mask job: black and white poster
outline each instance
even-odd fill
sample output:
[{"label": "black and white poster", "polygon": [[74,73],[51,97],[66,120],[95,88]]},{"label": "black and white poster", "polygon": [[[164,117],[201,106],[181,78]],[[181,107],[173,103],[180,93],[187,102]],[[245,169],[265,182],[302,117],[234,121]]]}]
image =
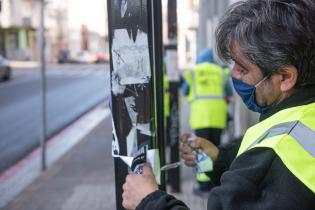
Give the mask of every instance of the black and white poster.
[{"label": "black and white poster", "polygon": [[[145,146],[149,149],[154,149],[153,144],[154,140],[154,116],[152,70],[152,43],[150,35],[149,37],[148,12],[150,8],[147,0],[118,0],[111,2],[109,10],[110,29],[111,69],[111,107],[113,115],[113,130],[112,153],[114,157],[124,156],[124,160],[128,157],[134,157],[141,148]],[[152,162],[159,160],[148,160]]]}]

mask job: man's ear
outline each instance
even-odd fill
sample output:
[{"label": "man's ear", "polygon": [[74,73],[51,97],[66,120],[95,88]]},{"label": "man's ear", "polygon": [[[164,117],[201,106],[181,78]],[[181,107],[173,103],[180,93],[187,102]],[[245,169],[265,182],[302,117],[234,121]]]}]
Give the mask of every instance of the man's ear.
[{"label": "man's ear", "polygon": [[290,67],[284,67],[279,70],[278,73],[281,76],[280,81],[280,89],[282,92],[286,92],[292,90],[296,83],[298,74],[296,67],[292,66],[288,66]]}]

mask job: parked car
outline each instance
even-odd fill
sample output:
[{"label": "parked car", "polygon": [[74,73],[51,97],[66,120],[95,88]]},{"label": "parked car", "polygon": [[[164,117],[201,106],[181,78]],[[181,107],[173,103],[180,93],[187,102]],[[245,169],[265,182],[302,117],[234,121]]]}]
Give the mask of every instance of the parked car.
[{"label": "parked car", "polygon": [[87,51],[80,51],[76,53],[73,57],[71,55],[71,62],[74,63],[85,64],[94,62],[93,61],[93,57],[91,53]]},{"label": "parked car", "polygon": [[95,55],[93,61],[95,63],[108,63],[109,61],[109,55],[101,52],[96,54]]},{"label": "parked car", "polygon": [[58,54],[58,63],[67,63],[71,62],[70,54],[70,50],[68,49],[61,49]]},{"label": "parked car", "polygon": [[5,81],[10,79],[11,77],[11,71],[10,62],[9,60],[5,58],[0,55],[0,78]]}]

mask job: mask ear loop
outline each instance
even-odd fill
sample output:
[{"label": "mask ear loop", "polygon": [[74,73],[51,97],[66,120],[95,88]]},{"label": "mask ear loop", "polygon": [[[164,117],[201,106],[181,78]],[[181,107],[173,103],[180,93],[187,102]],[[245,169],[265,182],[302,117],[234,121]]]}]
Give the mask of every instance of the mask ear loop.
[{"label": "mask ear loop", "polygon": [[254,84],[255,88],[256,88],[270,76],[265,76],[264,78],[255,85]]},{"label": "mask ear loop", "polygon": [[274,72],[273,71],[271,72],[260,81],[255,85],[254,85],[256,89],[262,82],[263,82],[270,77],[271,77]]}]

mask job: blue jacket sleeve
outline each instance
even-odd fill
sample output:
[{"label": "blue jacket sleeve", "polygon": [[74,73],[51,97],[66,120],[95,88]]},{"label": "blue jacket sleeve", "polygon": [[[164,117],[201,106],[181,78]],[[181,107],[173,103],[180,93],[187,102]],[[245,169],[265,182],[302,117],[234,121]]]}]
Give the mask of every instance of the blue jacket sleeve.
[{"label": "blue jacket sleeve", "polygon": [[189,93],[189,86],[186,80],[185,79],[182,83],[181,88],[182,92],[186,97]]}]

